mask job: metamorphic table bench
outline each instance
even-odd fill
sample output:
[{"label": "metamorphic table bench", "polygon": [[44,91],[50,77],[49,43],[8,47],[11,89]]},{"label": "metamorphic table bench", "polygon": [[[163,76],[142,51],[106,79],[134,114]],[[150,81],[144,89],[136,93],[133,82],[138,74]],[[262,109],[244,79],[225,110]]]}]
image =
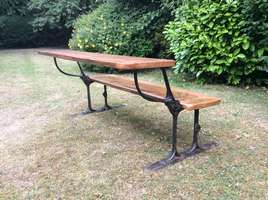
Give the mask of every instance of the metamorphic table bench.
[{"label": "metamorphic table bench", "polygon": [[[108,55],[110,54],[93,53],[69,50],[47,49],[49,50],[40,50],[39,54],[53,57],[55,65],[60,72],[66,75],[80,78],[86,86],[87,90],[88,104],[88,109],[82,114],[88,114],[96,112],[102,112],[113,108],[108,105],[107,96],[107,86],[135,94],[139,95],[146,100],[153,102],[157,102],[165,104],[173,118],[172,125],[172,149],[168,156],[164,159],[145,167],[146,170],[155,171],[194,155],[211,148],[217,144],[213,142],[203,145],[199,144],[199,133],[201,128],[199,124],[199,110],[203,108],[209,107],[220,103],[220,98],[212,97],[186,90],[177,88],[171,88],[169,82],[166,69],[173,67],[176,64],[174,60],[161,59],[145,58],[128,56]],[[177,150],[177,122],[178,116],[182,110],[187,111],[194,111],[194,125],[192,146],[188,149],[179,153]],[[117,75],[99,74],[90,76],[86,75],[81,66],[80,62],[104,66],[122,71],[128,71],[134,73],[134,80]],[[104,107],[99,110],[94,110],[91,105],[90,86],[94,83],[98,83],[104,85],[104,90],[103,94],[104,98]],[[150,83],[143,81],[139,81],[138,77],[138,73],[147,69],[160,69],[162,73],[164,81],[164,86]],[[74,61],[77,62],[81,74],[71,74],[63,71],[58,65],[57,58]]]}]

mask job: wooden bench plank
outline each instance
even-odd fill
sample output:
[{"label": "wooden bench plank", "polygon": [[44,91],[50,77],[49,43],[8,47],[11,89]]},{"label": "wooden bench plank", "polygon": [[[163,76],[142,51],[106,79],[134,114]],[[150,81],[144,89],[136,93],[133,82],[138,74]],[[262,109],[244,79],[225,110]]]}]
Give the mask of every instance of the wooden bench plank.
[{"label": "wooden bench plank", "polygon": [[46,50],[41,50],[37,52],[40,54],[49,56],[68,60],[77,61],[93,64],[100,65],[113,68],[120,70],[135,70],[140,69],[161,68],[167,68],[175,66],[175,62],[174,60],[162,59],[146,58],[140,57],[126,56],[114,55],[99,53],[94,53],[77,51],[69,50],[50,49]]},{"label": "wooden bench plank", "polygon": [[[172,92],[173,92],[175,98],[180,101],[185,110],[189,111],[208,107],[219,104],[220,103],[220,99],[216,97],[211,97],[201,94],[182,89],[176,88],[172,88]],[[95,75],[89,77],[96,82],[107,85],[111,87],[130,92],[134,94],[138,94],[137,90],[135,86],[134,80],[127,78],[119,76],[113,75]],[[164,102],[166,93],[166,89],[165,86],[150,83],[143,81],[139,81],[139,83],[140,87],[144,94],[148,95],[157,99]]]}]

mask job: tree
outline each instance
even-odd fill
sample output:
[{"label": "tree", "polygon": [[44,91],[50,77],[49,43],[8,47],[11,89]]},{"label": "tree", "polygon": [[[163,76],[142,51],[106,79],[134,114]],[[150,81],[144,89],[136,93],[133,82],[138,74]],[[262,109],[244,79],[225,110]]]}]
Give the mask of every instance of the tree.
[{"label": "tree", "polygon": [[1,0],[0,3],[0,16],[7,15],[25,15],[27,11],[26,4],[27,6],[28,0]]},{"label": "tree", "polygon": [[28,6],[30,11],[34,17],[32,24],[35,31],[56,30],[70,30],[73,25],[75,19],[80,15],[88,11],[93,9],[101,1],[91,0],[54,0],[56,1],[48,0],[30,0]]}]

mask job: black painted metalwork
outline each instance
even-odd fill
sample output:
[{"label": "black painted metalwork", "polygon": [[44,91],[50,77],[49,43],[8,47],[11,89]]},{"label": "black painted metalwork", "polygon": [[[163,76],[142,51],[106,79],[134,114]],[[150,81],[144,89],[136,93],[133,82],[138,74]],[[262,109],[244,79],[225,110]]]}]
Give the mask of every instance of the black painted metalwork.
[{"label": "black painted metalwork", "polygon": [[81,75],[69,74],[71,73],[64,72],[58,65],[57,60],[54,56],[54,59],[53,57],[55,65],[59,71],[65,75],[75,77],[81,78]]},{"label": "black painted metalwork", "polygon": [[91,83],[89,83],[86,81],[85,81],[82,79],[84,82],[86,86],[87,90],[88,107],[87,110],[82,112],[82,113],[80,114],[85,115],[96,112],[96,110],[92,108],[91,97],[90,87]]},{"label": "black painted metalwork", "polygon": [[169,165],[183,160],[189,157],[193,156],[206,150],[208,150],[217,145],[215,142],[209,143],[204,145],[200,145],[198,140],[199,138],[199,133],[201,129],[200,125],[199,124],[199,110],[195,110],[194,113],[194,127],[193,140],[191,148],[184,151],[180,153],[179,154],[176,147],[177,139],[176,133],[177,125],[177,118],[173,116],[172,146],[172,150],[168,157],[162,160],[145,167],[145,170],[154,171],[156,171],[165,167]]},{"label": "black painted metalwork", "polygon": [[164,79],[165,84],[166,88],[166,99],[170,100],[175,101],[175,99],[171,90],[171,89],[168,78],[166,71],[166,69],[162,68],[161,67],[163,77]]},{"label": "black painted metalwork", "polygon": [[195,110],[194,113],[194,127],[193,136],[193,140],[191,148],[182,153],[184,153],[185,157],[188,157],[196,154],[201,152],[213,148],[211,147],[218,145],[214,142],[213,142],[206,144],[201,145],[199,142],[199,135],[201,128],[200,124],[199,123],[199,110]]},{"label": "black painted metalwork", "polygon": [[85,74],[83,69],[79,62],[77,62],[77,64],[81,73],[82,76],[86,76],[86,74]]},{"label": "black painted metalwork", "polygon": [[[202,145],[200,145],[198,141],[199,133],[201,128],[199,124],[199,110],[195,110],[194,115],[194,123],[193,140],[191,148],[187,150],[180,153],[177,150],[177,131],[178,117],[180,113],[184,108],[183,107],[178,100],[175,99],[171,89],[167,74],[165,68],[162,68],[162,73],[166,88],[166,96],[164,100],[164,104],[166,105],[170,112],[172,116],[172,133],[171,142],[172,144],[171,151],[168,156],[164,159],[145,167],[145,170],[154,171],[161,169],[169,165],[185,159],[186,158],[194,155],[211,148],[217,144],[213,143]],[[138,74],[136,70],[134,73],[134,79],[136,88],[140,96],[149,101],[158,102],[163,102],[163,101],[151,97],[143,93],[139,85],[138,78]]]},{"label": "black painted metalwork", "polygon": [[136,88],[140,96],[147,100],[155,102],[160,102],[164,103],[167,107],[172,115],[173,120],[172,121],[172,146],[171,151],[166,159],[164,159],[153,164],[144,169],[153,171],[158,170],[164,167],[177,161],[177,159],[179,155],[177,151],[177,125],[178,117],[179,113],[183,110],[183,107],[178,100],[175,99],[173,94],[171,90],[167,74],[165,69],[163,67],[162,72],[162,73],[166,88],[166,96],[163,102],[163,100],[161,100],[155,99],[143,93],[140,88],[137,76],[137,71],[134,72],[134,79]]},{"label": "black painted metalwork", "polygon": [[103,91],[104,101],[105,103],[103,108],[104,110],[108,110],[112,109],[111,105],[110,107],[108,103],[108,98],[107,87],[108,86],[104,85],[104,93]]},{"label": "black painted metalwork", "polygon": [[80,75],[67,73],[68,72],[63,71],[59,66],[56,58],[54,56],[54,61],[55,65],[59,71],[65,75],[69,76],[74,77],[80,78],[82,80],[86,87],[87,93],[87,99],[88,101],[87,110],[82,112],[81,114],[84,115],[91,114],[89,113],[101,112],[106,111],[112,109],[112,107],[108,105],[108,100],[107,87],[108,86],[104,85],[104,90],[103,94],[104,98],[104,103],[105,103],[103,108],[97,110],[92,108],[91,94],[90,87],[94,82],[90,77],[86,75],[82,67],[78,61],[77,64],[81,74]]},{"label": "black painted metalwork", "polygon": [[147,95],[142,92],[140,87],[139,85],[138,76],[138,72],[136,71],[134,71],[134,78],[135,86],[140,96],[144,98],[146,100],[153,102],[163,102],[160,100]]},{"label": "black painted metalwork", "polygon": [[[145,99],[152,102],[158,102],[163,103],[166,105],[172,116],[172,135],[171,140],[172,144],[171,150],[169,154],[166,158],[148,166],[145,168],[146,170],[155,171],[163,168],[169,165],[185,159],[186,158],[194,155],[211,148],[217,144],[213,143],[202,145],[200,145],[198,140],[199,138],[199,133],[201,128],[199,124],[199,110],[194,110],[194,122],[193,141],[190,149],[187,150],[180,153],[178,153],[177,148],[177,133],[178,117],[180,113],[184,108],[183,107],[178,100],[175,99],[171,89],[166,71],[166,69],[162,68],[162,73],[166,88],[166,95],[164,99],[165,100],[149,96],[142,91],[139,85],[138,75],[138,71],[134,71],[134,78],[135,86],[137,90],[139,95]],[[88,109],[81,114],[87,114],[96,112],[100,112],[112,109],[108,104],[108,100],[107,87],[108,86],[104,85],[104,91],[103,93],[105,106],[102,109],[98,110],[93,109],[91,104],[90,85],[95,82],[91,78],[85,74],[79,62],[77,62],[81,75],[71,74],[63,71],[58,65],[56,58],[54,58],[55,65],[60,72],[68,76],[79,77],[83,81],[86,86],[87,90],[88,105]]]}]

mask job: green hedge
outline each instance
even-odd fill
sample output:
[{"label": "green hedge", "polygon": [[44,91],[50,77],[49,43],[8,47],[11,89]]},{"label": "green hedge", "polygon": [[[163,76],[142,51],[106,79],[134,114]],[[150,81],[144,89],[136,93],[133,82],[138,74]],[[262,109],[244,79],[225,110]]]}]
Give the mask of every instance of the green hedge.
[{"label": "green hedge", "polygon": [[59,30],[64,31],[68,30],[72,27],[74,22],[78,16],[96,7],[101,1],[91,0],[53,0],[55,1],[47,0],[29,0],[28,7],[30,14],[34,17],[31,23],[32,23],[34,30],[36,31]]},{"label": "green hedge", "polygon": [[28,4],[29,0],[0,0],[0,16],[6,15],[15,15],[24,16],[26,14],[27,10],[27,2]]},{"label": "green hedge", "polygon": [[257,66],[259,70],[268,72],[268,0],[254,0],[256,1],[248,0],[243,0],[242,6],[244,17],[245,15],[246,21],[246,27],[244,28],[244,32],[249,36],[251,41],[255,44],[255,51],[259,58],[262,62],[261,64]]},{"label": "green hedge", "polygon": [[247,23],[246,19],[242,12],[239,1],[213,1],[205,0],[198,3],[182,5],[177,11],[176,19],[167,26],[165,31],[166,37],[171,44],[171,49],[174,54],[177,61],[177,65],[175,71],[177,73],[186,73],[194,74],[196,78],[203,82],[211,82],[221,80],[230,84],[236,85],[240,83],[259,83],[264,82],[268,79],[262,79],[257,76],[259,69],[263,64],[263,59],[262,57],[267,49],[260,50],[256,49],[256,45],[244,31]]},{"label": "green hedge", "polygon": [[35,38],[33,34],[32,27],[29,22],[31,20],[29,17],[17,16],[0,16],[0,30],[1,28],[0,35],[0,48],[8,47],[6,48],[15,47],[29,47],[33,45],[33,42]]},{"label": "green hedge", "polygon": [[[54,0],[2,0],[0,4],[0,48],[13,47],[24,47],[48,45],[61,45],[66,43],[71,33],[72,27],[75,20],[74,30],[69,43],[69,48],[90,51],[140,56],[161,57],[169,57],[169,50],[174,53],[177,63],[174,73],[185,73],[195,77],[202,82],[212,82],[219,81],[236,85],[242,83],[255,83],[259,84],[268,83],[268,0],[204,0],[200,1],[194,0]],[[166,26],[165,39],[163,33],[164,26],[172,19],[172,21]],[[76,17],[88,11],[88,14]]]},{"label": "green hedge", "polygon": [[140,56],[157,55],[161,54],[161,50],[165,49],[164,38],[161,38],[164,25],[167,23],[167,19],[163,17],[163,12],[153,5],[138,4],[134,7],[126,3],[110,0],[92,12],[79,18],[75,24],[74,31],[72,38],[69,43],[70,48],[75,49],[80,49],[88,51],[103,52],[115,54],[123,54]]},{"label": "green hedge", "polygon": [[98,0],[57,0],[53,1],[49,0],[0,0],[0,16],[1,34],[0,48],[28,47],[41,46],[51,46],[67,44],[71,34],[71,29],[76,18],[80,15],[92,9],[102,1]]}]

